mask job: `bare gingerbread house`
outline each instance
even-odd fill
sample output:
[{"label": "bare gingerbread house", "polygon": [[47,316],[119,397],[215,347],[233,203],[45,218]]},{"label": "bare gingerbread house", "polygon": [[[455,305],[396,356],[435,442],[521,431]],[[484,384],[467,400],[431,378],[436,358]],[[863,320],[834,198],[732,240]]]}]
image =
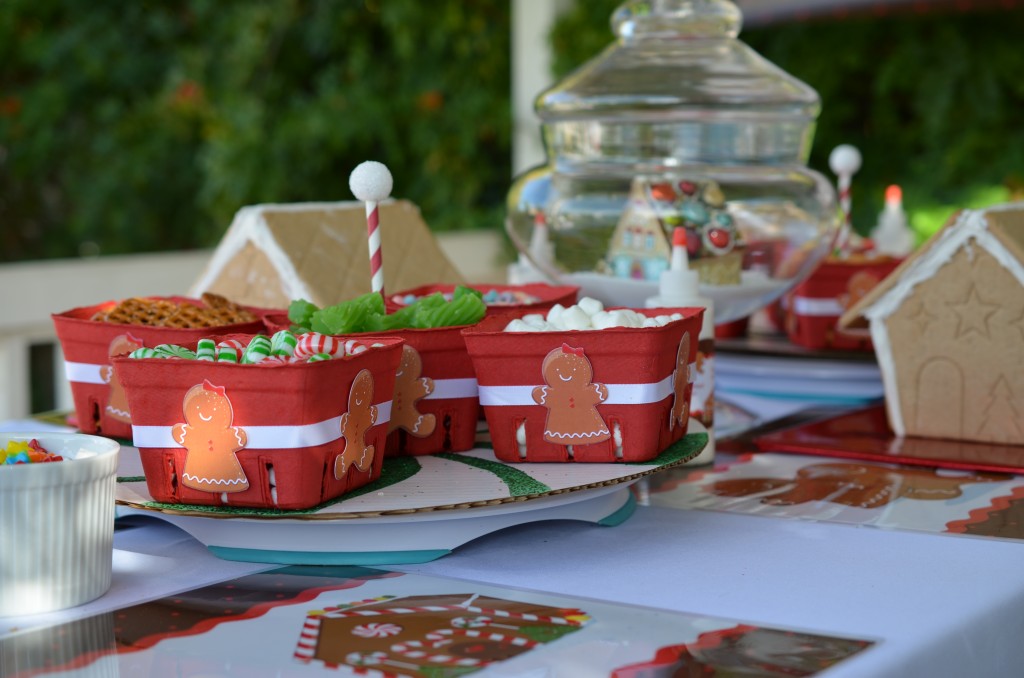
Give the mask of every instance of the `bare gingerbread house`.
[{"label": "bare gingerbread house", "polygon": [[[206,268],[191,290],[193,297],[210,290],[236,302],[263,308],[284,308],[294,299],[305,299],[321,307],[336,304],[371,290],[365,208],[362,202],[330,202],[322,203],[267,204],[244,207],[237,213]],[[418,207],[409,201],[391,200],[379,204],[385,290],[395,291],[436,283],[459,283],[464,281],[457,269],[445,256],[423,220]]]},{"label": "bare gingerbread house", "polygon": [[891,426],[896,434],[1024,445],[1024,202],[963,211],[883,281],[841,317],[840,326],[853,329],[869,325],[884,382],[887,410]]}]

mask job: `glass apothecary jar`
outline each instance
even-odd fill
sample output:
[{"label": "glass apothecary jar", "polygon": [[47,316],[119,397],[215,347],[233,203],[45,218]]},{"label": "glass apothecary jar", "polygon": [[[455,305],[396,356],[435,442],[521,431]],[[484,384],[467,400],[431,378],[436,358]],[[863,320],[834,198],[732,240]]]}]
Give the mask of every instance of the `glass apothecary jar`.
[{"label": "glass apothecary jar", "polygon": [[536,107],[542,126],[549,163],[516,177],[508,197],[507,231],[517,248],[555,282],[580,285],[583,293],[617,305],[641,306],[658,292],[659,273],[669,265],[673,227],[685,226],[690,265],[700,271],[701,293],[715,301],[717,323],[743,317],[772,301],[811,272],[831,248],[840,224],[832,184],[806,166],[821,100],[813,89],[776,67],[737,39],[741,23],[740,10],[729,0],[633,0],[622,5],[611,18],[617,40],[603,52],[538,97]]}]

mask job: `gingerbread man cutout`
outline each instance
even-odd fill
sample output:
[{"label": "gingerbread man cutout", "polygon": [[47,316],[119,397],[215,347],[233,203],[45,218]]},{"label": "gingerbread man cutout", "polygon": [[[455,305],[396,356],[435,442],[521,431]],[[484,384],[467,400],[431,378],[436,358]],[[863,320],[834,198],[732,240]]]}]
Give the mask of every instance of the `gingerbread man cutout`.
[{"label": "gingerbread man cutout", "polygon": [[336,479],[341,480],[347,472],[350,466],[354,465],[360,471],[368,471],[373,461],[376,447],[366,444],[365,434],[377,421],[377,408],[372,403],[374,386],[372,374],[369,370],[363,369],[356,376],[351,387],[348,402],[348,410],[341,417],[341,431],[345,441],[345,449],[335,460],[334,475]]},{"label": "gingerbread man cutout", "polygon": [[422,361],[418,352],[409,345],[404,345],[397,373],[389,427],[389,432],[400,428],[417,437],[428,437],[436,428],[436,418],[434,414],[421,414],[415,405],[418,401],[434,391],[434,381],[428,377],[422,377]]},{"label": "gingerbread man cutout", "polygon": [[673,431],[677,423],[685,429],[688,425],[689,413],[689,402],[687,398],[686,390],[690,383],[689,368],[690,338],[689,332],[684,332],[682,339],[677,352],[676,367],[673,373],[673,386],[674,398],[669,420],[669,430]]},{"label": "gingerbread man cutout", "polygon": [[847,284],[847,291],[839,296],[838,300],[843,309],[848,309],[858,302],[872,290],[879,282],[879,278],[875,275],[867,271],[858,271],[851,276]]},{"label": "gingerbread man cutout", "polygon": [[182,485],[200,491],[230,493],[248,490],[249,483],[235,453],[246,446],[247,436],[243,428],[231,426],[233,419],[233,409],[224,387],[215,386],[207,381],[192,387],[186,394],[183,401],[183,412],[187,423],[177,423],[172,428],[173,439],[188,450],[182,475]]},{"label": "gingerbread man cutout", "polygon": [[[119,380],[115,378],[114,368],[110,365],[101,367],[100,374],[102,380],[109,385],[109,394],[108,403],[105,408],[106,415],[118,421],[130,424],[130,416],[126,394]],[[117,335],[111,342],[108,351],[110,357],[125,355],[143,346],[143,342],[130,334]]]},{"label": "gingerbread man cutout", "polygon": [[760,504],[786,506],[816,501],[825,501],[846,506],[867,509],[880,508],[899,498],[941,501],[954,499],[962,495],[962,486],[969,483],[998,482],[1007,479],[1005,475],[979,472],[954,476],[941,476],[933,469],[899,469],[844,462],[813,464],[799,469],[793,478],[752,477],[718,481],[711,486],[710,491],[717,496],[740,497],[762,494]]},{"label": "gingerbread man cutout", "polygon": [[606,385],[592,383],[593,369],[582,348],[574,348],[564,344],[547,354],[542,364],[542,372],[546,385],[534,388],[532,392],[533,400],[548,409],[543,438],[547,441],[561,445],[598,443],[611,438],[611,432],[595,406],[607,400],[608,393]]}]

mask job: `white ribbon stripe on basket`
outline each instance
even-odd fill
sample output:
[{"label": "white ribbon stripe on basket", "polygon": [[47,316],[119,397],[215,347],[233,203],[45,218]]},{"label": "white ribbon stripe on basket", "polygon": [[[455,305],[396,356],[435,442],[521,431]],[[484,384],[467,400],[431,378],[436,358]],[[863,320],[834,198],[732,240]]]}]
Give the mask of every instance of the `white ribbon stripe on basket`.
[{"label": "white ribbon stripe on basket", "polygon": [[[240,426],[246,433],[245,449],[299,449],[326,444],[341,439],[341,416],[314,423],[303,425],[274,425],[266,426],[252,425]],[[174,448],[182,446],[172,437],[172,426],[148,426],[132,425],[134,446],[142,448]],[[388,400],[374,405],[377,409],[377,418],[374,425],[388,422],[390,418],[392,402]]]}]

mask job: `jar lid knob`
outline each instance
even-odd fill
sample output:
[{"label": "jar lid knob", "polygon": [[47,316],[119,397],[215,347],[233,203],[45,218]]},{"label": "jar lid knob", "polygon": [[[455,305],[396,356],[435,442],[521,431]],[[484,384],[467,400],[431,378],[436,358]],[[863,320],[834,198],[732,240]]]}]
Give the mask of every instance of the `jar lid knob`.
[{"label": "jar lid knob", "polygon": [[613,14],[611,20],[612,29],[619,38],[627,41],[634,38],[664,38],[668,39],[691,38],[736,38],[740,31],[742,23],[742,13],[731,0],[627,0]]}]

